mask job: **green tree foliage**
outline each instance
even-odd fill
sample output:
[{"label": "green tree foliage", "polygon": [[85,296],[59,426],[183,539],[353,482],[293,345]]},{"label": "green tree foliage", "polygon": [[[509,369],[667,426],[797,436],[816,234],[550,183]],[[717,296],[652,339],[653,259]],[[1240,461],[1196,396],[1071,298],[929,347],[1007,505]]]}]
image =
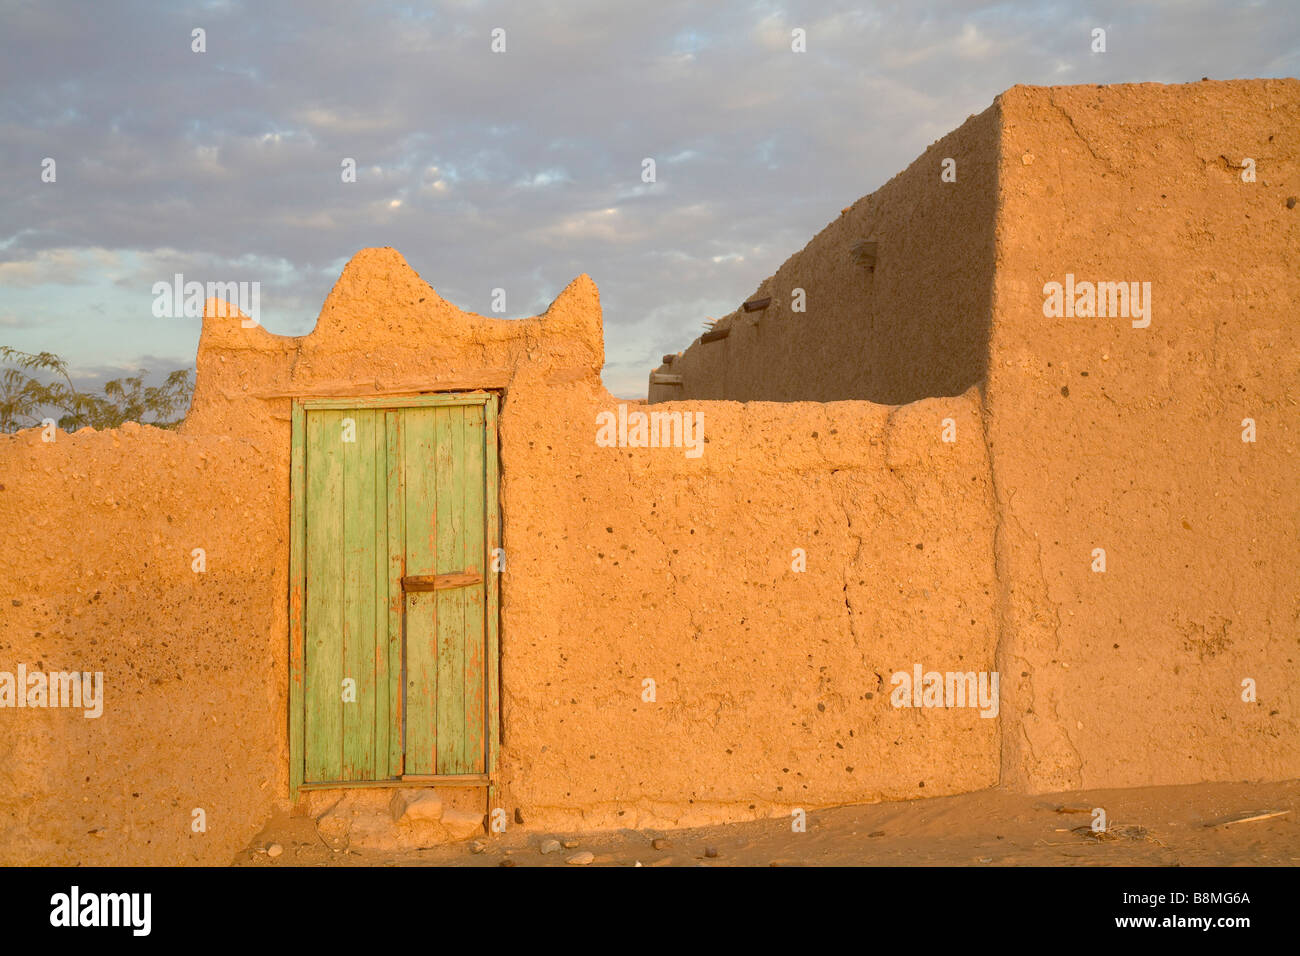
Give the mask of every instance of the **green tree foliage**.
[{"label": "green tree foliage", "polygon": [[[193,391],[193,373],[187,369],[172,371],[159,386],[145,386],[142,374],[107,381],[101,395],[79,391],[68,376],[67,362],[51,352],[29,353],[0,345],[0,361],[6,365],[0,372],[0,432],[8,433],[38,425],[55,411],[60,413],[56,420],[60,428],[69,431],[88,426],[98,429],[115,428],[130,420],[163,428],[175,428],[182,421]],[[43,381],[36,376],[42,374],[53,380]]]}]

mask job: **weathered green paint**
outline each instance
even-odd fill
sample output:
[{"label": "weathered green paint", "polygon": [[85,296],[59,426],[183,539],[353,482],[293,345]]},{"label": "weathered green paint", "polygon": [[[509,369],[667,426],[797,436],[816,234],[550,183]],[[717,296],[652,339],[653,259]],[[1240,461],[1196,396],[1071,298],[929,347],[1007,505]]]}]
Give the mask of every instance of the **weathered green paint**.
[{"label": "weathered green paint", "polygon": [[[435,712],[437,691],[436,593],[405,594],[406,705],[405,772],[409,774],[431,774],[435,772],[435,722],[430,715]],[[436,540],[436,474],[435,459],[438,440],[434,410],[421,408],[404,412],[406,509],[405,522],[406,575],[435,574]]]},{"label": "weathered green paint", "polygon": [[505,569],[503,551],[499,551],[501,542],[498,500],[498,467],[497,402],[494,398],[484,404],[485,494],[485,525],[484,546],[486,551],[484,575],[488,583],[485,590],[486,663],[486,690],[487,732],[484,745],[486,754],[486,770],[490,775],[496,771],[499,742],[504,739],[500,723],[499,688],[500,659],[498,647],[499,603],[499,582]]},{"label": "weathered green paint", "polygon": [[[290,690],[291,790],[331,783],[394,783],[403,775],[479,778],[494,769],[499,723],[497,656],[498,575],[492,565],[492,550],[498,547],[496,397],[488,392],[398,399],[310,400],[295,403],[293,419],[290,606],[291,618]],[[403,576],[482,574],[481,582],[434,591],[403,591]]]},{"label": "weathered green paint", "polygon": [[371,411],[374,434],[374,451],[371,474],[374,491],[372,521],[372,550],[373,598],[371,606],[371,625],[374,638],[373,700],[372,717],[374,732],[372,762],[377,778],[393,773],[390,766],[390,659],[391,649],[388,606],[391,559],[388,543],[387,414],[382,410]]},{"label": "weathered green paint", "polygon": [[307,413],[306,504],[305,704],[305,781],[342,780],[342,700],[344,585],[343,562],[343,497],[342,412],[327,410]]},{"label": "weathered green paint", "polygon": [[[378,552],[375,547],[376,488],[374,480],[377,430],[374,410],[353,410],[344,413],[353,424],[352,441],[341,442],[344,465],[343,504],[344,631],[343,680],[354,682],[349,695],[356,699],[343,705],[343,760],[341,780],[372,779],[379,773],[375,763],[375,670],[380,641],[375,629],[375,568],[378,561],[387,562],[386,547]],[[338,505],[312,501],[309,512],[309,536],[311,515]],[[386,654],[387,633],[381,641]]]},{"label": "weathered green paint", "polygon": [[323,398],[302,400],[300,404],[311,409],[339,409],[348,410],[360,408],[388,409],[419,408],[467,405],[483,405],[496,400],[495,394],[487,392],[458,392],[398,397]]},{"label": "weathered green paint", "polygon": [[388,776],[397,777],[403,773],[404,657],[404,597],[400,581],[405,572],[405,496],[402,412],[389,410],[385,412],[387,453],[384,463],[386,478],[386,532],[389,565],[385,590],[390,669],[388,684]]},{"label": "weathered green paint", "polygon": [[[438,689],[435,708],[436,746],[436,774],[451,774],[464,772],[459,762],[462,744],[464,700],[463,687],[463,656],[464,634],[463,589],[436,592],[437,675]],[[437,449],[435,460],[437,479],[436,573],[443,574],[464,570],[462,505],[463,497],[461,407],[428,410],[436,419]]]},{"label": "weathered green paint", "polygon": [[[485,767],[484,742],[485,718],[484,697],[485,613],[484,588],[471,587],[460,590],[463,618],[463,666],[462,670],[464,723],[458,773],[481,773]],[[460,537],[463,566],[487,574],[488,569],[484,559],[485,493],[483,410],[481,406],[461,406],[462,448],[459,456],[462,472],[463,507],[460,512],[464,528]]]}]

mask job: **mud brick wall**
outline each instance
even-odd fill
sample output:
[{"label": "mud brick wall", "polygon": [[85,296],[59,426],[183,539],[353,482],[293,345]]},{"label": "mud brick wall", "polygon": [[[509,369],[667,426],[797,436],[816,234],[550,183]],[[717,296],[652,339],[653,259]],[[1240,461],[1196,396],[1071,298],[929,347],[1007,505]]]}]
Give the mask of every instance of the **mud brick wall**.
[{"label": "mud brick wall", "polygon": [[[102,715],[87,719],[81,709],[1,709],[0,722],[0,864],[221,863],[250,836],[250,823],[268,817],[282,788],[285,753],[277,687],[284,679],[284,643],[273,624],[284,621],[282,578],[275,568],[287,543],[287,526],[274,520],[279,508],[274,457],[241,436],[181,434],[130,424],[116,431],[58,433],[47,443],[36,428],[0,438],[0,670],[103,672]],[[206,834],[193,830],[196,808],[206,816]],[[195,548],[203,548],[206,571],[195,572]]]},{"label": "mud brick wall", "polygon": [[[697,460],[675,449],[592,448],[595,415],[616,401],[598,392],[562,411],[552,426],[514,421],[538,450],[507,441],[505,450],[507,573],[503,647],[506,794],[555,826],[685,825],[784,814],[797,807],[968,791],[993,785],[997,779],[998,722],[970,709],[898,709],[889,704],[891,674],[921,663],[929,670],[992,671],[995,639],[991,496],[976,393],[893,409],[864,403],[677,403],[656,408],[702,412],[707,445]],[[941,442],[942,419],[955,421],[959,442]],[[644,679],[655,680],[656,702],[642,702]],[[792,571],[796,547],[806,552],[806,571]]]},{"label": "mud brick wall", "polygon": [[[1000,667],[1004,700],[1002,784],[1035,791],[1225,780],[1286,779],[1300,775],[1300,515],[1296,389],[1300,379],[1300,346],[1296,329],[1300,236],[1300,82],[1292,79],[1043,88],[1015,87],[817,235],[751,296],[773,300],[767,310],[724,317],[725,339],[695,343],[651,376],[681,376],[681,384],[651,385],[651,401],[680,397],[792,401],[852,397],[899,403],[979,379],[995,489]],[[1151,283],[1152,319],[1045,315],[1045,285],[1085,282]],[[879,239],[878,262],[867,278],[851,259],[857,237]],[[896,270],[900,287],[926,286],[930,292],[882,300],[882,282]],[[809,314],[790,314],[787,304],[792,287],[809,289]],[[957,158],[957,182],[941,182],[941,155]],[[929,373],[903,388],[913,355]],[[922,321],[924,315],[959,316],[957,327]],[[949,271],[915,276],[916,261]],[[1097,548],[1106,551],[1106,571],[1093,571]],[[1242,442],[1250,418],[1257,440]],[[1241,698],[1253,680],[1255,700]]]},{"label": "mud brick wall", "polygon": [[[745,300],[772,300],[762,311],[745,312],[741,307],[717,322],[727,337],[712,341],[695,340],[680,356],[651,373],[650,402],[702,399],[782,401],[828,401],[859,399],[884,404],[901,404],[932,396],[957,396],[984,378],[987,365],[994,257],[999,137],[998,108],[994,105],[933,144],[911,165],[873,193],[854,202]],[[877,242],[874,268],[854,252],[861,242]],[[795,289],[804,289],[806,312],[793,312]],[[945,159],[954,160],[955,181],[943,181]],[[682,377],[681,385],[654,384],[662,374]]]},{"label": "mud brick wall", "polygon": [[[38,429],[0,439],[0,518],[17,532],[0,540],[7,603],[0,611],[0,651],[8,662],[105,672],[104,717],[92,721],[65,710],[7,710],[0,806],[4,862],[227,862],[277,809],[287,808],[289,450],[292,397],[490,388],[499,391],[505,571],[501,580],[502,757],[498,804],[523,810],[530,826],[664,825],[750,818],[849,801],[949,793],[987,787],[997,780],[998,722],[974,711],[893,709],[889,675],[913,667],[989,671],[995,657],[992,497],[976,392],[895,409],[858,402],[799,404],[684,403],[680,410],[703,414],[704,454],[688,458],[683,449],[600,447],[596,416],[620,405],[599,383],[603,346],[596,286],[582,276],[538,319],[503,321],[465,313],[440,299],[393,250],[371,249],[351,260],[309,336],[285,339],[209,310],[200,344],[196,398],[179,434],[135,426],[42,439]],[[955,422],[960,441],[940,441],[942,419]],[[206,549],[207,572],[191,571],[193,548]],[[191,830],[193,808],[205,809],[207,832]],[[793,571],[794,548],[806,552],[807,571]],[[645,678],[656,681],[655,702],[642,700]]]},{"label": "mud brick wall", "polygon": [[[1004,783],[1031,791],[1300,777],[1300,360],[1300,205],[1288,209],[1287,198],[1300,195],[1300,83],[1292,79],[1114,87],[1015,88],[1003,94],[997,273],[987,408],[999,516],[998,575],[1003,587],[1000,665],[1004,675]],[[1047,318],[1042,287],[1068,273],[1087,281],[1150,281],[1153,306],[1150,326],[1138,329],[1125,318]],[[1256,180],[1244,183],[1238,167],[1247,156],[1256,161]],[[1106,572],[1092,571],[1094,547],[1106,551]],[[1241,700],[1246,677],[1257,682],[1256,702]],[[1256,422],[1256,442],[1241,441],[1246,417]]]}]

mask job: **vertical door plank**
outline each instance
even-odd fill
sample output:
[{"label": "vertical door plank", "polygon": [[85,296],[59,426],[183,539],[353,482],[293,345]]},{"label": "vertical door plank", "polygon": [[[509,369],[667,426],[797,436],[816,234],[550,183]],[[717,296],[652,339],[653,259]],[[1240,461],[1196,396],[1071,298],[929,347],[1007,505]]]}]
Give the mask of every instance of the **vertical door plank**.
[{"label": "vertical door plank", "polygon": [[488,565],[485,571],[486,607],[484,616],[486,631],[486,683],[485,692],[487,700],[486,772],[495,773],[497,757],[501,736],[499,680],[500,664],[498,627],[500,583],[504,574],[504,564],[501,573],[493,573],[491,568],[492,550],[501,547],[498,498],[499,462],[497,428],[497,395],[490,395],[484,409],[485,496],[486,544]]},{"label": "vertical door plank", "polygon": [[343,459],[341,438],[344,413],[336,411],[315,411],[307,413],[307,492],[305,690],[306,779],[315,783],[342,779],[342,704],[341,697],[343,632]]},{"label": "vertical door plank", "polygon": [[[385,415],[386,437],[386,454],[384,465],[386,477],[387,539],[386,553],[387,557],[386,585],[382,591],[387,597],[387,624],[384,632],[388,642],[387,657],[389,664],[387,704],[388,749],[386,763],[388,776],[397,777],[403,773],[404,669],[404,599],[401,583],[406,568],[405,545],[405,477],[403,443],[403,412],[389,410]],[[380,754],[380,767],[386,762]]]},{"label": "vertical door plank", "polygon": [[373,690],[374,704],[370,715],[373,727],[373,746],[370,771],[372,781],[388,777],[390,716],[389,693],[390,682],[388,589],[389,561],[387,522],[387,417],[383,410],[372,410],[373,445],[372,449],[373,513],[373,538],[370,551],[370,566],[373,577],[372,624]]},{"label": "vertical door plank", "polygon": [[375,729],[375,537],[375,411],[357,408],[344,414],[355,423],[355,441],[342,442],[344,466],[343,524],[344,528],[344,678],[355,680],[355,702],[345,702],[343,708],[343,780],[374,780]]},{"label": "vertical door plank", "polygon": [[[433,592],[437,601],[438,673],[437,718],[437,774],[463,773],[464,699],[465,588]],[[463,406],[436,408],[437,419],[437,573],[457,573],[464,570],[464,457]]]},{"label": "vertical door plank", "polygon": [[462,773],[484,773],[485,684],[484,678],[485,634],[484,630],[485,588],[491,577],[485,550],[484,476],[484,410],[482,406],[462,406],[463,452],[461,472],[463,476],[463,535],[465,568],[474,568],[483,573],[483,584],[463,589],[464,617],[464,698],[465,730],[462,744],[461,761]]},{"label": "vertical door plank", "polygon": [[[438,698],[437,592],[414,592],[406,595],[405,774],[437,774],[436,743],[436,702]],[[438,472],[436,461],[438,439],[435,408],[413,408],[404,411],[405,526],[407,575],[428,575],[437,573],[437,542],[438,526],[436,511]]]}]

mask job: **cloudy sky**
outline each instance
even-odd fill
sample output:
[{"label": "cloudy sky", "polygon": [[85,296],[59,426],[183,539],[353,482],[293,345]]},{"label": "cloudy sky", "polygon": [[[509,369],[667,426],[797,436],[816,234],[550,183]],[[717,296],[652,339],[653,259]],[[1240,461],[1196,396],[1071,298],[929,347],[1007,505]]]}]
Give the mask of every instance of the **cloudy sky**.
[{"label": "cloudy sky", "polygon": [[[152,286],[179,273],[194,281],[260,281],[262,325],[281,334],[306,333],[345,261],[360,247],[393,245],[440,294],[463,308],[491,315],[493,288],[506,290],[506,318],[537,314],[579,273],[591,273],[601,290],[607,345],[606,385],[618,396],[644,396],[648,369],[697,335],[705,318],[725,314],[848,204],[891,178],[930,144],[1009,86],[1300,75],[1300,19],[1293,1],[979,3],[704,2],[603,0],[410,3],[274,2],[79,2],[0,0],[0,344],[64,354],[87,381],[146,368],[156,373],[193,364],[198,320],[154,317]],[[1090,51],[1095,27],[1106,29],[1106,53]],[[644,158],[656,160],[656,183],[641,182]],[[342,182],[343,159],[356,160],[356,183]],[[795,28],[806,30],[806,53],[790,50]],[[206,31],[206,53],[192,51],[194,28]],[[55,159],[55,183],[41,181],[45,158]],[[491,51],[495,28],[505,30],[505,53]]]}]

